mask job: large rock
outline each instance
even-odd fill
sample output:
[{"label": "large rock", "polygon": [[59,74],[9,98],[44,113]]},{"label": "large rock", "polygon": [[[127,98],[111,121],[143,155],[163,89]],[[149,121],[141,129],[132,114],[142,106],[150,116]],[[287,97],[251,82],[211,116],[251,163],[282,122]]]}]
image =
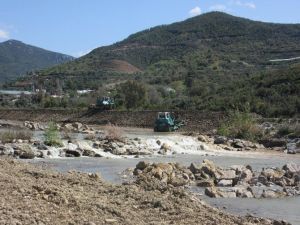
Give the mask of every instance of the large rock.
[{"label": "large rock", "polygon": [[26,144],[18,144],[20,145],[15,145],[15,149],[14,153],[20,157],[18,158],[25,159],[31,159],[35,158],[35,153],[31,147],[30,145]]},{"label": "large rock", "polygon": [[280,147],[285,147],[287,143],[287,141],[283,139],[262,139],[264,140],[260,140],[259,143],[263,145],[265,145],[263,146],[267,148]]},{"label": "large rock", "polygon": [[81,156],[81,152],[78,150],[76,150],[66,149],[65,152],[66,157],[80,157]]},{"label": "large rock", "polygon": [[214,144],[227,144],[228,139],[226,137],[222,136],[217,136],[216,138],[215,136]]},{"label": "large rock", "polygon": [[7,145],[0,145],[0,155],[12,155],[14,154],[14,150],[11,146],[6,144]]},{"label": "large rock", "polygon": [[141,161],[136,165],[136,169],[141,170],[143,170],[150,165],[150,163],[145,161]]},{"label": "large rock", "polygon": [[285,176],[288,178],[292,178],[297,175],[298,176],[300,176],[300,165],[298,165],[294,163],[289,163],[285,165],[284,165],[282,169],[285,171]]},{"label": "large rock", "polygon": [[191,163],[190,168],[189,166],[190,171],[194,174],[198,174],[201,173],[201,166],[196,165],[195,163]]},{"label": "large rock", "polygon": [[221,175],[220,178],[220,179],[225,180],[232,180],[236,178],[236,174],[235,170],[231,170],[231,169],[229,170],[220,170]]},{"label": "large rock", "polygon": [[233,180],[223,180],[225,179],[221,180],[218,182],[217,186],[222,187],[231,187],[233,184]]},{"label": "large rock", "polygon": [[209,187],[205,188],[205,195],[206,195],[212,198],[216,198],[221,197],[221,196],[217,188],[215,187]]}]

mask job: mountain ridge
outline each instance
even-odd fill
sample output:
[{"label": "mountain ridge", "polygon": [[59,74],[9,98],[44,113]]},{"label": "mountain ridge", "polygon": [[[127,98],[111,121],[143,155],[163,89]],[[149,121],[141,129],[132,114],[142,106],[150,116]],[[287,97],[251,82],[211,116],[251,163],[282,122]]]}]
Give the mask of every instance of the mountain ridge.
[{"label": "mountain ridge", "polygon": [[0,82],[6,82],[17,78],[24,75],[28,72],[45,68],[60,64],[74,59],[74,57],[63,54],[46,50],[42,48],[31,45],[26,44],[18,40],[11,39],[0,43]]}]

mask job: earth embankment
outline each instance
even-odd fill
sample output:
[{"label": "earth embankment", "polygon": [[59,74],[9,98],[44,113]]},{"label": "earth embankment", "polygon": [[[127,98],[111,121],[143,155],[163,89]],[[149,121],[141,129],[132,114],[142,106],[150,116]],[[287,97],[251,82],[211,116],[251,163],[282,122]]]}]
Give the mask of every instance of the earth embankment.
[{"label": "earth embankment", "polygon": [[[0,109],[0,119],[5,120],[33,121],[42,122],[46,122],[51,120],[57,122],[80,122],[90,124],[97,124],[102,125],[110,123],[125,127],[137,127],[152,128],[158,111],[100,111],[95,109],[89,110],[75,110],[53,109]],[[184,121],[186,125],[180,130],[185,131],[207,132],[218,127],[221,121],[225,119],[225,114],[220,112],[185,111],[174,111],[175,115],[177,115],[178,119]]]}]

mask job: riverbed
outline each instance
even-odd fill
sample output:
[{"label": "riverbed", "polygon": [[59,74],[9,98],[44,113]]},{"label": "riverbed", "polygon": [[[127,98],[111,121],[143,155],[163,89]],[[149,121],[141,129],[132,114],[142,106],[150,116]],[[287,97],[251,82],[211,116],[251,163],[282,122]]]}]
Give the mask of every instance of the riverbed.
[{"label": "riverbed", "polygon": [[[142,159],[138,158],[125,158],[117,159],[95,158],[79,158],[43,159],[30,161],[30,162],[49,166],[59,171],[64,172],[75,170],[83,172],[99,172],[104,179],[113,183],[122,183],[121,172],[128,168],[134,168],[137,163],[142,160],[146,160],[154,162],[177,162],[186,166],[193,162],[196,163],[201,163],[205,159],[210,159],[220,166],[225,167],[238,164],[248,164],[252,166],[254,170],[258,170],[264,167],[275,167],[282,166],[289,162],[300,164],[300,157],[280,154],[276,155],[251,155],[244,154],[244,156],[231,154],[230,156],[223,155],[211,156],[199,155],[179,154],[181,155],[167,156],[157,156],[147,157]],[[300,224],[300,215],[299,213],[300,197],[277,199],[243,199],[239,198],[229,199],[220,198],[216,199],[206,197],[203,193],[203,190],[195,187],[190,189],[200,194],[202,199],[214,206],[234,214],[244,215],[251,214],[256,216],[263,217],[286,220],[293,224]]]}]

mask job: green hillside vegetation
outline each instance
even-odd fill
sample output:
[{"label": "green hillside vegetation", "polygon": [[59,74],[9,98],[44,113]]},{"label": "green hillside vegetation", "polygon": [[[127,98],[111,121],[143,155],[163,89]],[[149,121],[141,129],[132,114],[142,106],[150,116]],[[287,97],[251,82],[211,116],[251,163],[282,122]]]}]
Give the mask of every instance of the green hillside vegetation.
[{"label": "green hillside vegetation", "polygon": [[[258,22],[218,12],[213,12],[194,17],[182,22],[155,27],[132,35],[122,41],[109,46],[97,48],[87,55],[73,61],[41,71],[38,79],[44,81],[44,85],[50,88],[56,83],[50,79],[59,79],[63,81],[63,91],[68,92],[73,92],[78,89],[92,88],[101,92],[109,91],[119,104],[119,108],[136,108],[159,109],[177,109],[226,110],[242,108],[245,103],[249,103],[251,111],[259,113],[265,116],[290,116],[299,114],[299,64],[295,64],[295,61],[271,62],[271,59],[300,57],[300,24],[278,24]],[[138,104],[125,102],[128,96],[135,94],[123,92],[146,90],[144,96],[140,96]],[[130,85],[137,88],[128,89],[123,86]],[[129,80],[136,84],[124,83]]]},{"label": "green hillside vegetation", "polygon": [[39,48],[25,44],[19,41],[13,40],[8,40],[8,41],[0,43],[0,81],[1,83],[13,80],[21,76],[23,76],[28,72],[35,70],[49,67],[63,63],[69,61],[73,59],[73,57],[49,51]]}]

